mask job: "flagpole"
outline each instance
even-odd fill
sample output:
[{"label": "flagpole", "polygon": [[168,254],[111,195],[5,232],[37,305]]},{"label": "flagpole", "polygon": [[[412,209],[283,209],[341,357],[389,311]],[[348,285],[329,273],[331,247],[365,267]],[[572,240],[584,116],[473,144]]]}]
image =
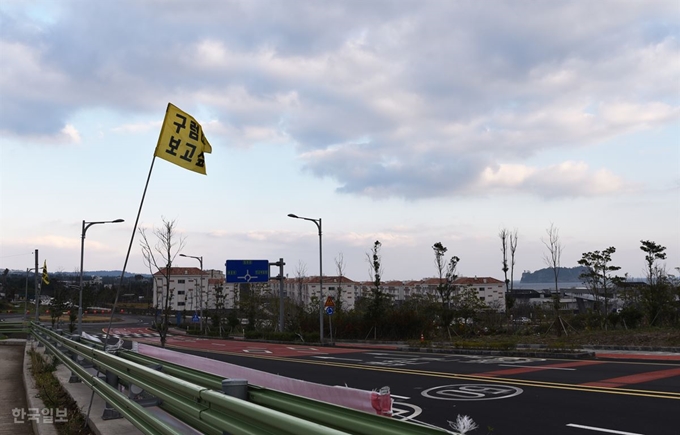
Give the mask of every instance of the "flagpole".
[{"label": "flagpole", "polygon": [[[106,351],[106,347],[110,336],[110,331],[112,324],[112,322],[119,296],[123,283],[124,276],[129,258],[134,239],[144,202],[150,180],[156,157],[155,153],[154,153],[140,203],[137,215],[132,232],[128,249],[121,274],[118,287],[116,290],[116,296],[111,310],[111,314],[106,332],[104,344],[104,351]],[[90,411],[92,406],[93,397],[95,393],[93,389],[88,409],[87,415],[85,421],[89,420]],[[99,373],[99,369],[97,370],[97,377]]]}]

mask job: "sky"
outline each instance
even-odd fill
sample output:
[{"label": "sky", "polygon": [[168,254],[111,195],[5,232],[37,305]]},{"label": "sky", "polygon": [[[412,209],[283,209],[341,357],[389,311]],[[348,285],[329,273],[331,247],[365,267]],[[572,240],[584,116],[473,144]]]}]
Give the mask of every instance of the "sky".
[{"label": "sky", "polygon": [[[124,219],[125,223],[90,226],[85,237],[84,270],[121,270],[131,245],[126,271],[147,274],[135,223],[168,102],[197,118],[212,146],[204,176],[156,158],[138,223],[149,234],[170,219],[185,242],[182,254],[203,257],[204,268],[224,270],[226,259],[284,260],[287,276],[319,275],[319,235],[315,223],[286,217],[290,213],[322,220],[322,274],[337,275],[340,261],[345,276],[356,281],[370,280],[367,256],[376,240],[381,242],[383,280],[416,280],[437,275],[432,246],[439,241],[459,259],[458,275],[503,278],[500,230],[518,231],[514,278],[545,267],[547,228],[558,229],[564,267],[575,267],[583,253],[615,247],[611,262],[633,278],[645,276],[640,240],[651,240],[666,247],[668,272],[680,266],[680,12],[678,1],[337,1],[60,1],[0,1],[0,267],[21,270],[34,266],[34,249],[50,271],[79,271],[82,222]],[[174,266],[199,266],[193,258],[176,258]]]}]

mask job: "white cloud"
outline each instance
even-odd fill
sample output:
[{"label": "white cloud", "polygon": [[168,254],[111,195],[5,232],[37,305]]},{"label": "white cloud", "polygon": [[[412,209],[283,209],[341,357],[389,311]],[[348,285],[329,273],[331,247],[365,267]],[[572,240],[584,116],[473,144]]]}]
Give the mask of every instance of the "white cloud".
[{"label": "white cloud", "polygon": [[[214,144],[245,148],[258,144],[277,146],[295,144],[306,169],[316,176],[335,179],[341,192],[378,198],[397,197],[411,199],[454,196],[484,187],[544,195],[607,194],[619,192],[626,183],[611,167],[578,174],[577,168],[558,167],[567,183],[542,189],[526,180],[538,180],[542,170],[534,168],[533,175],[510,173],[507,164],[529,171],[526,160],[554,150],[592,147],[643,130],[667,126],[680,120],[677,78],[680,74],[677,8],[669,3],[640,4],[499,2],[492,9],[460,3],[387,2],[328,6],[302,2],[296,3],[204,4],[201,20],[191,8],[161,10],[150,4],[129,2],[122,6],[81,7],[76,14],[66,4],[57,19],[41,21],[45,34],[27,33],[25,26],[8,26],[0,45],[9,60],[0,72],[0,91],[9,102],[0,129],[13,135],[79,141],[79,135],[71,128],[61,131],[73,113],[102,105],[120,113],[146,112],[171,99],[186,110],[199,106],[211,114],[204,127]],[[111,24],[133,18],[145,21],[145,31],[112,32]],[[117,127],[116,132],[140,132],[155,125],[144,122]],[[585,191],[575,187],[590,180],[601,187]]]},{"label": "white cloud", "polygon": [[502,164],[494,168],[485,168],[477,184],[472,188],[473,192],[498,191],[521,191],[547,198],[562,197],[596,196],[622,193],[632,187],[626,186],[623,180],[605,169],[591,170],[585,162],[569,161],[543,168],[538,168],[517,164]]}]

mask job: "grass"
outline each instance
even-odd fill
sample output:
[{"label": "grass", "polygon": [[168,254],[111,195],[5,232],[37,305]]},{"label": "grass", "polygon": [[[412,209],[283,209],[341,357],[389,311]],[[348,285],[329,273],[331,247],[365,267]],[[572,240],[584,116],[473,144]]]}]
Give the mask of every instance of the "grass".
[{"label": "grass", "polygon": [[33,376],[38,393],[46,408],[57,409],[69,409],[67,414],[68,420],[64,423],[53,423],[60,435],[88,435],[92,434],[91,430],[84,424],[85,420],[79,409],[77,404],[68,394],[54,374],[57,365],[56,360],[52,357],[44,355],[32,349],[27,352],[31,360],[31,365],[30,369]]}]

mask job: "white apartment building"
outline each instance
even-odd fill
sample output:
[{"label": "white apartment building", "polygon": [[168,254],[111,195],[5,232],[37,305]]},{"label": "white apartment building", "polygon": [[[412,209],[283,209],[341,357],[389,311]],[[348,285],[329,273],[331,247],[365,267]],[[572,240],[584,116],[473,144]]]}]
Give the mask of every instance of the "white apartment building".
[{"label": "white apartment building", "polygon": [[[172,267],[170,271],[170,287],[173,295],[170,306],[172,311],[198,311],[202,307],[211,310],[216,308],[216,288],[222,288],[223,304],[225,309],[232,309],[238,306],[239,298],[239,284],[226,283],[224,272],[217,270],[206,270],[202,272],[199,268]],[[323,298],[333,297],[337,306],[341,305],[343,310],[353,310],[357,299],[370,295],[373,283],[369,281],[357,282],[343,276],[323,276]],[[491,308],[501,311],[505,311],[505,284],[500,280],[489,277],[458,277],[453,284],[459,289],[464,287],[476,291],[479,299]],[[439,278],[428,278],[418,281],[386,281],[381,284],[382,290],[395,302],[407,300],[415,295],[428,295],[439,300],[437,289]],[[312,298],[319,296],[320,283],[318,275],[309,277],[291,278],[284,280],[284,296],[297,303],[306,305],[312,302]],[[165,278],[162,271],[154,274],[154,306],[161,309],[165,292]],[[272,279],[266,286],[272,294],[278,295],[279,283]],[[261,292],[265,287],[257,286]]]},{"label": "white apartment building", "polygon": [[[333,297],[337,308],[339,301],[344,310],[350,310],[354,308],[356,299],[361,295],[360,292],[361,288],[360,283],[355,282],[344,276],[324,276],[321,284],[318,276],[293,278],[284,280],[284,295],[294,301],[294,302],[307,305],[311,302],[313,297],[319,297],[320,284],[324,285],[322,295],[324,300],[329,296]],[[278,282],[273,287],[278,287]]]},{"label": "white apartment building", "polygon": [[[201,309],[215,309],[215,288],[224,284],[224,273],[219,270],[204,270],[194,267],[171,267],[169,279],[171,298],[169,306],[171,311],[197,311]],[[160,310],[164,308],[167,284],[165,274],[167,270],[164,269],[153,274],[153,306]]]}]

